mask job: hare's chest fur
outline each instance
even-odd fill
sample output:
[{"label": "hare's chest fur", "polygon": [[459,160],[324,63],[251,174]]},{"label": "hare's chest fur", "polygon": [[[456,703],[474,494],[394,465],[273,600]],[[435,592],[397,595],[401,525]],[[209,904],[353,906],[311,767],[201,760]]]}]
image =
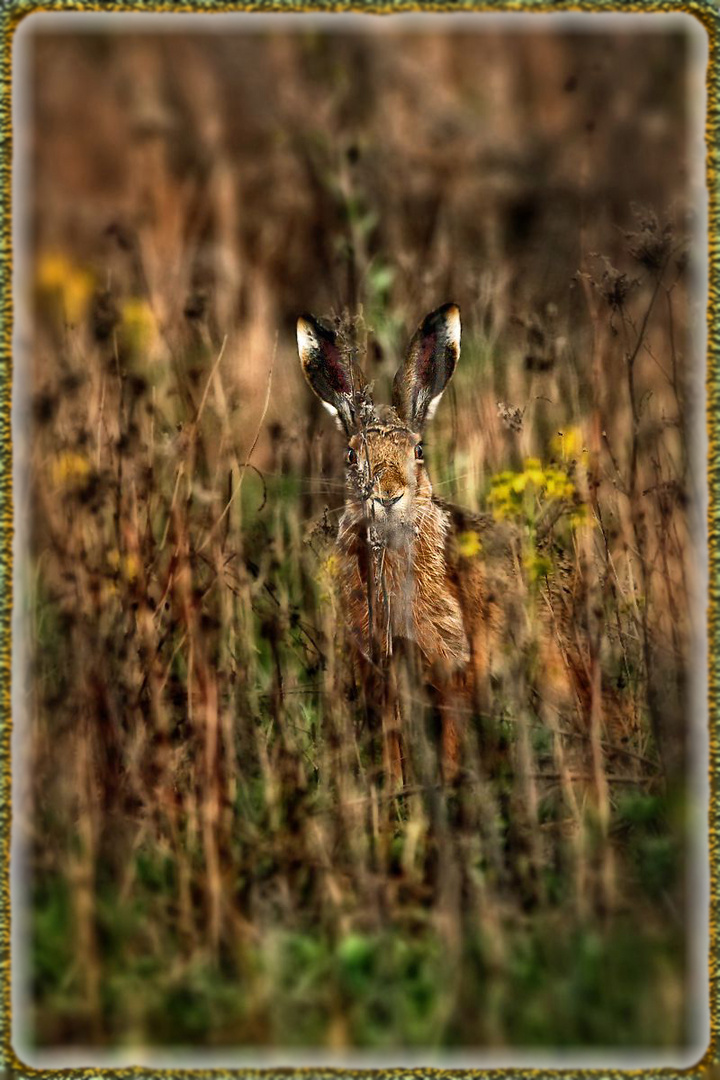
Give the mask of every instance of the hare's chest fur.
[{"label": "hare's chest fur", "polygon": [[346,510],[340,524],[338,543],[340,558],[340,585],[345,615],[356,643],[363,652],[370,652],[370,609],[373,608],[373,632],[376,642],[386,654],[391,652],[394,638],[403,638],[416,643],[428,664],[454,668],[465,666],[469,658],[469,648],[460,605],[449,580],[445,558],[445,542],[449,524],[447,517],[435,503],[429,503],[423,514],[422,529],[406,532],[389,543],[351,509]]}]

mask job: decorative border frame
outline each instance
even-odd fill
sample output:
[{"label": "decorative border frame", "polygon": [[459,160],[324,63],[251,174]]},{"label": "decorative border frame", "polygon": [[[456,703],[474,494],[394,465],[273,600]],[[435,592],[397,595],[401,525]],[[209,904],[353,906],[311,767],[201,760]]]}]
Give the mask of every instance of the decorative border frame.
[{"label": "decorative border frame", "polygon": [[[171,1078],[239,1077],[247,1080],[334,1077],[461,1078],[465,1080],[558,1080],[588,1078],[619,1080],[623,1077],[676,1078],[720,1080],[720,403],[720,0],[437,0],[200,0],[0,0],[0,1069],[3,1080],[66,1078],[72,1080],[111,1080],[127,1077],[148,1080],[156,1076]],[[13,606],[13,453],[11,433],[13,303],[12,299],[12,61],[15,32],[22,19],[36,12],[229,14],[238,12],[395,14],[400,13],[525,13],[688,14],[701,23],[708,35],[707,102],[705,124],[706,159],[705,172],[708,195],[708,270],[706,412],[708,443],[708,674],[710,803],[708,829],[710,864],[710,1044],[700,1061],[686,1069],[659,1067],[625,1070],[596,1068],[566,1069],[497,1068],[357,1069],[331,1067],[208,1069],[161,1069],[150,1067],[121,1067],[49,1069],[28,1067],[18,1058],[11,1044],[10,854],[11,808],[11,621]]]}]

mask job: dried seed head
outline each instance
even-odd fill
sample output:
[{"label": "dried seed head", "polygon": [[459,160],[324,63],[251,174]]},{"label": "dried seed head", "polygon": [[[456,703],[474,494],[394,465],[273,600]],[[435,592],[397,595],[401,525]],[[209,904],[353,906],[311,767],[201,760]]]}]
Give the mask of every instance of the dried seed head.
[{"label": "dried seed head", "polygon": [[673,228],[671,223],[667,221],[661,226],[656,213],[648,208],[632,203],[631,209],[638,227],[636,231],[627,231],[623,234],[628,243],[628,251],[640,264],[651,270],[659,270],[666,262],[673,242]]},{"label": "dried seed head", "polygon": [[518,407],[514,406],[502,401],[496,401],[498,414],[504,426],[509,430],[518,433],[522,430],[524,411]]}]

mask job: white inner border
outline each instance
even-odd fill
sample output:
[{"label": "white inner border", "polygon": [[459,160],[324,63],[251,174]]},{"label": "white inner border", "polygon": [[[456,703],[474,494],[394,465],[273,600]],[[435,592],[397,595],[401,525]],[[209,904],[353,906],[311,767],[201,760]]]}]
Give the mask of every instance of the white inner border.
[{"label": "white inner border", "polygon": [[30,125],[30,68],[33,33],[140,32],[213,34],[230,32],[306,31],[310,25],[325,32],[481,32],[486,29],[520,32],[685,32],[688,37],[690,191],[696,217],[693,245],[696,280],[691,312],[695,407],[688,430],[696,432],[692,452],[702,505],[695,508],[698,543],[695,667],[690,695],[689,789],[695,796],[695,819],[690,832],[688,958],[691,989],[687,1005],[691,1034],[689,1044],[671,1051],[573,1050],[558,1052],[518,1049],[438,1051],[432,1049],[390,1052],[283,1049],[124,1049],[112,1052],[81,1048],[40,1051],[23,1043],[21,1017],[26,1015],[31,1003],[22,993],[28,908],[23,849],[14,829],[11,838],[12,1044],[20,1059],[33,1068],[145,1066],[151,1068],[278,1068],[282,1067],[415,1068],[689,1068],[705,1054],[710,1038],[709,977],[709,910],[710,888],[707,809],[709,805],[707,642],[708,552],[707,547],[707,450],[705,378],[708,232],[705,169],[706,72],[709,52],[708,37],[701,23],[689,14],[407,13],[389,15],[292,13],[284,14],[243,13],[207,15],[62,12],[30,14],[19,24],[13,44],[12,85],[13,166],[12,173],[14,300],[12,421],[14,510],[12,648],[12,804],[20,802],[27,751],[27,732],[23,726],[23,687],[28,629],[22,614],[22,561],[28,547],[26,469],[28,432],[18,422],[19,403],[27,404],[31,355],[29,345],[29,209],[25,199],[31,183],[29,155]]}]

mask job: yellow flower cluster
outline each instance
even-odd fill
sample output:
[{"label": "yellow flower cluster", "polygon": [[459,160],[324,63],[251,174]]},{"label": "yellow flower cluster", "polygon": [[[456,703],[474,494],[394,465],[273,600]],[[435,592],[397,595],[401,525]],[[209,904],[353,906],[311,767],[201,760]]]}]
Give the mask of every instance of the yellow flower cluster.
[{"label": "yellow flower cluster", "polygon": [[571,499],[575,492],[575,486],[564,470],[552,467],[543,468],[539,459],[529,458],[525,462],[521,472],[505,471],[492,478],[489,502],[496,518],[508,518],[516,516],[525,509],[527,497],[549,500],[564,500]]},{"label": "yellow flower cluster", "polygon": [[154,343],[157,332],[156,321],[150,306],[146,301],[138,298],[131,298],[124,302],[121,308],[120,332],[125,345],[135,354],[140,354],[148,351]]},{"label": "yellow flower cluster", "polygon": [[322,566],[322,570],[328,577],[333,578],[337,576],[339,568],[339,564],[337,556],[335,554],[331,553],[325,560]]},{"label": "yellow flower cluster", "polygon": [[84,456],[74,451],[64,451],[57,454],[51,461],[50,468],[53,484],[57,487],[72,487],[85,480],[90,472],[90,463]]},{"label": "yellow flower cluster", "polygon": [[113,549],[108,552],[107,559],[108,564],[113,571],[119,572],[121,577],[127,581],[131,582],[137,578],[140,568],[140,564],[138,556],[132,552],[121,555],[117,549]]},{"label": "yellow flower cluster", "polygon": [[532,550],[527,553],[524,558],[524,565],[530,581],[535,582],[549,576],[552,572],[552,563],[550,558],[545,554]]},{"label": "yellow flower cluster", "polygon": [[77,324],[85,317],[95,288],[95,280],[91,271],[77,266],[61,252],[49,251],[40,255],[36,266],[36,284],[41,297],[49,299],[51,303],[59,303],[63,318],[70,324]]},{"label": "yellow flower cluster", "polygon": [[576,528],[585,524],[592,523],[588,513],[588,507],[584,502],[573,506],[568,519],[571,527]]},{"label": "yellow flower cluster", "polygon": [[555,457],[565,461],[577,459],[580,453],[585,452],[583,445],[582,432],[578,427],[570,427],[566,430],[558,433],[550,440],[550,448],[552,453]]},{"label": "yellow flower cluster", "polygon": [[482,550],[482,544],[478,533],[473,530],[458,533],[457,540],[457,548],[460,555],[465,558],[472,558],[480,554]]}]

